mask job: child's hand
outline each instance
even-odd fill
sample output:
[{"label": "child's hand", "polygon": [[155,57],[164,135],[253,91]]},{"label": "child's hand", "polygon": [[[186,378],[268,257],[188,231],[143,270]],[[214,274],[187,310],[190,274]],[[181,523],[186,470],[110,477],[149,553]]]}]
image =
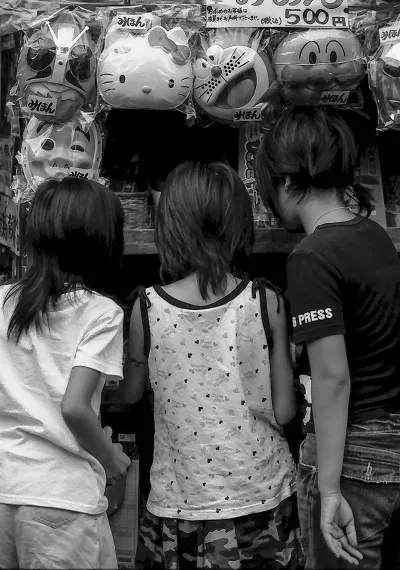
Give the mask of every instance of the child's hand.
[{"label": "child's hand", "polygon": [[[106,472],[107,484],[110,485],[116,482],[123,480],[126,476],[128,471],[131,464],[131,460],[123,451],[122,445],[118,443],[113,443],[114,456],[112,462],[103,466]],[[112,434],[112,429],[108,426],[103,429],[104,434],[106,435],[107,439],[111,440]]]},{"label": "child's hand", "polygon": [[131,464],[131,460],[123,451],[122,445],[118,443],[113,443],[114,456],[112,461],[108,464],[103,466],[106,472],[107,484],[112,484],[116,482],[119,482],[125,478]]}]

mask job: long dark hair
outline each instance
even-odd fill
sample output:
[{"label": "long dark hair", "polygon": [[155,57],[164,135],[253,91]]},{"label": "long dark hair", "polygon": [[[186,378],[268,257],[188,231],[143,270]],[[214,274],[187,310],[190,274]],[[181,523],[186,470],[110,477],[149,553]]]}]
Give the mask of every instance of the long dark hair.
[{"label": "long dark hair", "polygon": [[28,268],[22,279],[13,285],[7,294],[4,303],[16,293],[17,301],[8,328],[8,338],[14,337],[17,343],[23,332],[27,332],[32,325],[40,329],[43,321],[43,317],[47,317],[50,304],[54,305],[65,292],[81,287],[91,291],[108,295],[112,294],[123,256],[123,211],[119,200],[109,189],[93,181],[71,177],[67,177],[61,180],[48,179],[38,188],[28,215],[26,237],[28,261]]},{"label": "long dark hair", "polygon": [[263,201],[275,212],[276,191],[280,183],[284,183],[287,176],[291,181],[290,191],[293,198],[299,202],[309,193],[312,187],[324,191],[334,188],[339,198],[346,204],[353,199],[357,203],[359,210],[369,215],[372,209],[370,191],[355,182],[355,172],[358,153],[356,144],[352,131],[336,110],[305,106],[286,111],[273,128],[264,137],[257,151],[255,169],[259,192]]},{"label": "long dark hair", "polygon": [[155,228],[155,239],[161,262],[161,269],[167,273],[175,280],[180,279],[196,271],[201,296],[206,301],[209,297],[209,290],[215,295],[225,292],[228,273],[240,277],[247,273],[249,260],[254,244],[254,224],[250,197],[237,173],[227,164],[216,162],[208,164],[185,162],[178,166],[168,177],[158,205]]}]

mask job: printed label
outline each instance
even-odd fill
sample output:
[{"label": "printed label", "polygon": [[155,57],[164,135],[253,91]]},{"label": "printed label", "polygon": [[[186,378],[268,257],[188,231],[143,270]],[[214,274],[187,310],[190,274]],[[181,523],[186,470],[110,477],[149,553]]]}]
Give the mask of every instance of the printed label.
[{"label": "printed label", "polygon": [[119,380],[112,379],[106,378],[105,382],[105,386],[107,387],[114,388],[118,388],[119,386]]},{"label": "printed label", "polygon": [[74,168],[69,171],[68,176],[73,177],[84,178],[89,179],[93,179],[93,170],[89,169],[86,169]]},{"label": "printed label", "polygon": [[28,107],[31,112],[34,113],[46,116],[55,116],[57,107],[57,99],[51,98],[44,98],[32,95],[28,96]]},{"label": "printed label", "polygon": [[248,108],[239,109],[234,112],[233,119],[234,122],[261,121],[262,119],[262,107],[250,107]]},{"label": "printed label", "polygon": [[148,30],[150,20],[147,14],[118,14],[117,19],[117,23],[119,28],[124,30],[137,31],[137,32],[142,31],[144,32]]},{"label": "printed label", "polygon": [[322,91],[320,99],[320,104],[329,105],[343,105],[347,104],[349,98],[350,92],[348,91]]},{"label": "printed label", "polygon": [[328,319],[332,319],[333,315],[332,309],[328,307],[324,309],[315,310],[298,315],[298,317],[292,317],[292,323],[294,328],[301,325],[313,322]]},{"label": "printed label", "polygon": [[347,0],[222,0],[206,0],[207,12],[207,28],[230,27],[295,27],[342,28],[349,28]]},{"label": "printed label", "polygon": [[131,442],[135,443],[136,439],[136,435],[134,434],[126,434],[120,433],[122,434],[118,434],[118,441],[121,442]]},{"label": "printed label", "polygon": [[398,24],[394,26],[386,27],[379,29],[380,44],[384,44],[397,42],[400,41],[400,25]]}]

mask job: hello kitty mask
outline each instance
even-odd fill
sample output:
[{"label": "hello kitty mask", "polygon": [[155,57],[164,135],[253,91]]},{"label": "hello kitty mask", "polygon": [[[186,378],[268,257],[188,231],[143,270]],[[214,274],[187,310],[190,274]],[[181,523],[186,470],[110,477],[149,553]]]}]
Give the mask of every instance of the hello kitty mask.
[{"label": "hello kitty mask", "polygon": [[256,32],[252,37],[247,30],[239,30],[235,33],[227,30],[215,30],[199,51],[194,66],[194,98],[198,105],[209,115],[215,119],[224,122],[232,122],[235,111],[258,106],[262,103],[275,77],[273,69],[268,56],[260,44],[260,32]]},{"label": "hello kitty mask", "polygon": [[130,109],[141,109],[168,110],[177,108],[185,102],[191,93],[193,80],[193,72],[190,58],[191,54],[186,35],[182,28],[178,27],[168,31],[161,26],[154,26],[144,34],[135,35],[124,31],[117,32],[113,29],[106,41],[105,49],[100,58],[97,73],[99,91],[104,101],[112,107]]},{"label": "hello kitty mask", "polygon": [[67,11],[52,19],[46,20],[26,41],[21,53],[18,67],[17,76],[20,92],[26,97],[28,110],[39,119],[55,122],[64,122],[71,119],[76,112],[90,97],[95,87],[96,46],[88,32],[89,28],[72,12]]},{"label": "hello kitty mask", "polygon": [[48,177],[63,177],[71,175],[85,177],[96,180],[99,178],[99,171],[102,154],[102,140],[99,128],[95,122],[91,123],[89,130],[85,133],[80,127],[78,123],[58,124],[43,122],[32,116],[24,133],[21,152],[22,158],[21,163],[26,180],[31,187],[35,188]]},{"label": "hello kitty mask", "polygon": [[363,58],[363,51],[360,43],[355,35],[349,30],[337,29],[309,29],[309,30],[290,33],[278,46],[274,54],[273,61],[278,80],[281,86],[282,95],[286,102],[301,105],[319,105],[322,92],[333,91],[352,91],[357,88],[364,75]]}]

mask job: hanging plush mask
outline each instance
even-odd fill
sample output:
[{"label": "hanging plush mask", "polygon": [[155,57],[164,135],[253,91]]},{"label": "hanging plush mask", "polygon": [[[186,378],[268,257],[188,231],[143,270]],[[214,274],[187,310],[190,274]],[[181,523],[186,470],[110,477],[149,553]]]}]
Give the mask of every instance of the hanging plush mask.
[{"label": "hanging plush mask", "polygon": [[29,186],[36,188],[44,180],[50,177],[63,177],[72,175],[97,180],[99,176],[100,163],[102,155],[102,140],[99,128],[95,122],[91,123],[88,131],[84,132],[76,121],[64,124],[45,123],[32,116],[24,133],[21,152],[21,161],[24,174]]},{"label": "hanging plush mask", "polygon": [[88,32],[89,28],[85,26],[77,15],[68,10],[63,12],[54,18],[46,20],[26,41],[21,53],[17,74],[20,92],[24,96],[28,110],[36,117],[47,121],[64,122],[70,120],[81,106],[87,102],[95,88],[96,45]]},{"label": "hanging plush mask", "polygon": [[[298,105],[315,105],[322,104],[321,95],[327,92],[350,92],[355,90],[364,76],[363,57],[363,51],[360,43],[355,35],[349,30],[337,29],[309,29],[288,34],[275,50],[273,61],[283,97],[286,102]],[[347,103],[347,96],[342,100]]]},{"label": "hanging plush mask", "polygon": [[248,108],[261,107],[273,82],[275,77],[271,63],[262,43],[263,30],[241,29],[221,29],[209,30],[209,35],[202,40],[202,44],[198,51],[194,67],[194,98],[198,105],[209,115],[216,120],[222,122],[232,122],[235,112]]},{"label": "hanging plush mask", "polygon": [[190,50],[187,37],[182,28],[176,27],[168,31],[163,26],[155,26],[143,34],[134,34],[124,31],[116,32],[114,28],[106,37],[105,49],[100,58],[98,66],[98,89],[105,102],[115,108],[136,109],[169,110],[178,108],[187,101],[191,93],[193,81],[193,75]]},{"label": "hanging plush mask", "polygon": [[395,43],[388,43],[381,45],[377,52],[369,64],[369,78],[370,86],[376,102],[378,111],[378,122],[377,126],[378,130],[391,129],[400,129],[400,42]]}]

